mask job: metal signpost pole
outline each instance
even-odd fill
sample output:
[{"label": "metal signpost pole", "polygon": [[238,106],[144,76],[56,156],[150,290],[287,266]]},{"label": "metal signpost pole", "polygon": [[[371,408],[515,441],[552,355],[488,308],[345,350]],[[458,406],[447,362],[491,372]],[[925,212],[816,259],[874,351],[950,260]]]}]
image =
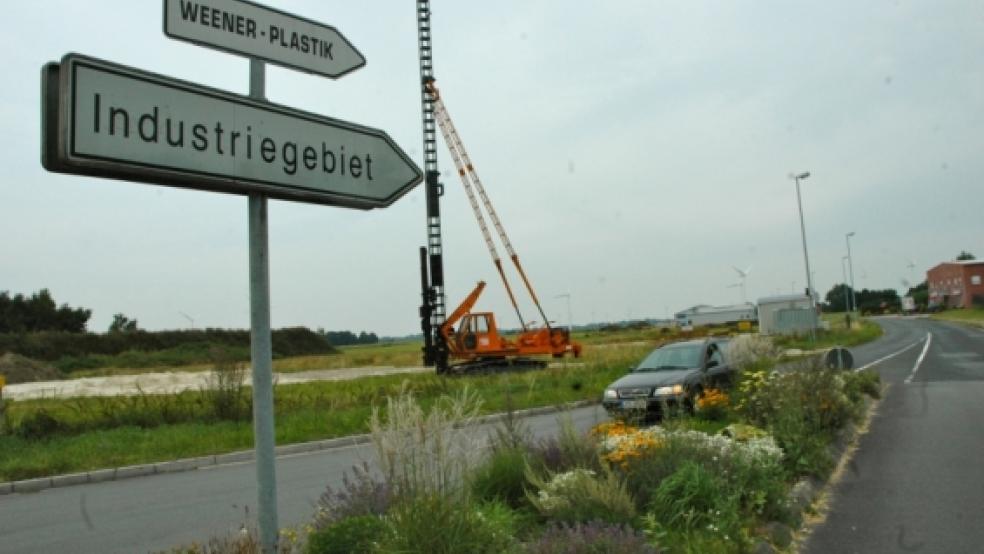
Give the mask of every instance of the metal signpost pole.
[{"label": "metal signpost pole", "polygon": [[813,287],[806,241],[805,228],[800,191],[800,180],[808,178],[810,176],[809,172],[802,172],[804,173],[791,175],[794,180],[796,185],[797,201],[800,219],[801,232],[806,270],[807,286],[807,294],[809,298],[810,308],[815,312],[811,315],[814,318],[810,329],[811,341],[815,341],[816,337],[816,306],[814,302]]},{"label": "metal signpost pole", "polygon": [[[272,343],[270,322],[269,252],[267,199],[263,194],[253,193],[248,196],[250,298],[251,324],[251,356],[253,387],[253,416],[258,499],[257,512],[260,544],[264,553],[271,554],[276,553],[279,530],[276,497],[275,447],[272,373]],[[250,58],[250,98],[261,101],[265,100],[265,65],[261,60]]]},{"label": "metal signpost pole", "polygon": [[847,292],[847,275],[845,263],[850,257],[844,255],[841,259],[843,281],[844,283],[845,309],[845,325],[847,330],[851,330],[851,302],[850,297]]},{"label": "metal signpost pole", "polygon": [[852,231],[843,237],[847,244],[847,268],[851,278],[851,312],[857,311],[858,307],[858,297],[854,290],[854,258],[851,257],[851,239],[854,235],[854,231]]}]

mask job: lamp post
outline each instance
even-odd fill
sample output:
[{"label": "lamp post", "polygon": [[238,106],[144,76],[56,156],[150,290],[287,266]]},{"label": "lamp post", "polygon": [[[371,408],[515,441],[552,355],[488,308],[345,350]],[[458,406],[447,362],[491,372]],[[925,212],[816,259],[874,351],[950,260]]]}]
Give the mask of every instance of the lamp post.
[{"label": "lamp post", "polygon": [[554,298],[565,298],[566,300],[567,313],[568,319],[569,331],[571,332],[573,331],[573,327],[571,311],[571,297],[570,293],[565,293],[561,294],[557,294]]},{"label": "lamp post", "polygon": [[853,263],[850,244],[850,238],[855,235],[854,231],[845,234],[845,238],[847,247],[848,269],[849,269],[851,293],[851,301],[852,311],[857,310],[858,308],[856,300],[856,295],[853,274]]},{"label": "lamp post", "polygon": [[[848,331],[851,327],[850,318],[851,307],[851,300],[845,289],[844,293],[845,299],[845,324]],[[847,284],[847,272],[845,267],[845,263],[849,258],[849,256],[842,256],[841,261],[843,282],[846,290]]]},{"label": "lamp post", "polygon": [[[805,226],[801,200],[800,185],[800,180],[808,178],[811,174],[808,172],[804,172],[797,174],[790,174],[789,177],[794,180],[796,185],[797,201],[800,219],[801,233],[806,272],[807,288],[811,309],[815,310],[812,280],[808,255],[805,231]],[[816,314],[813,314],[814,319],[811,325],[811,340],[815,340]]]}]

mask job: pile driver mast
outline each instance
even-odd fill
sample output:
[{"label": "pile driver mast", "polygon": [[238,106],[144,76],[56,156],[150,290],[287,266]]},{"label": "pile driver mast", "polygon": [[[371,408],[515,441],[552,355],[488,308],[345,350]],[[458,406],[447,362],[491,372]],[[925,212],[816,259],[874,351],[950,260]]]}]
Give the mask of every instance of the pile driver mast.
[{"label": "pile driver mast", "polygon": [[[420,249],[422,300],[420,315],[424,342],[423,351],[425,364],[435,366],[438,373],[493,370],[510,367],[543,367],[547,363],[524,357],[548,355],[558,358],[568,354],[578,357],[581,352],[581,345],[571,340],[569,329],[552,327],[487,194],[435,85],[433,70],[429,0],[417,0],[419,48],[423,123],[423,139],[428,241],[427,247]],[[438,180],[436,141],[437,127],[441,131],[459,175],[495,266],[518,318],[522,330],[514,339],[499,334],[494,313],[471,311],[486,284],[482,281],[450,316],[446,316],[439,199],[443,194],[443,186]],[[542,318],[543,327],[534,329],[522,316],[482,211],[483,207]],[[449,365],[449,357],[458,361],[453,367]]]},{"label": "pile driver mast", "polygon": [[421,327],[424,339],[423,356],[425,365],[434,365],[439,374],[448,370],[448,351],[444,338],[439,331],[446,318],[441,225],[439,200],[443,193],[443,186],[439,181],[437,161],[436,133],[433,100],[426,86],[433,80],[433,66],[429,0],[417,0],[418,42],[420,69],[420,88],[422,109],[424,166],[427,221],[427,246],[420,249],[421,264],[422,302],[420,309]]}]

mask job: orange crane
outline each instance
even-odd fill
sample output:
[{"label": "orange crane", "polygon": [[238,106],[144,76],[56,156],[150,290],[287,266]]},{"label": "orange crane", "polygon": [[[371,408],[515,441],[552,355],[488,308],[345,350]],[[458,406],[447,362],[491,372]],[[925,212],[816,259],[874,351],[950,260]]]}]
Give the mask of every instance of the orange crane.
[{"label": "orange crane", "polygon": [[[434,83],[431,79],[424,87],[431,94],[434,110],[434,117],[441,131],[457,170],[495,266],[501,278],[510,301],[518,317],[522,331],[513,339],[499,334],[494,314],[490,312],[471,312],[486,284],[481,281],[440,327],[440,334],[444,339],[451,358],[462,361],[457,368],[481,367],[485,368],[506,365],[546,365],[542,362],[526,359],[529,355],[550,355],[558,358],[568,353],[579,358],[582,349],[581,345],[571,340],[570,329],[551,327],[548,319],[471,161]],[[523,319],[479,203],[479,198],[509,256],[513,262],[543,320],[543,327],[534,329]],[[453,327],[460,322],[458,330]]]}]

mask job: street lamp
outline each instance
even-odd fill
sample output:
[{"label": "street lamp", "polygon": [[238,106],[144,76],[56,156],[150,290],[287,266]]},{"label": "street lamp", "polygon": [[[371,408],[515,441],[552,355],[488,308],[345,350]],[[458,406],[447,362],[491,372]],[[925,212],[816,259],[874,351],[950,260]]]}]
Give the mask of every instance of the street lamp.
[{"label": "street lamp", "polygon": [[[844,293],[845,299],[845,324],[847,329],[851,328],[850,318],[851,306],[851,300],[845,289]],[[846,290],[847,284],[847,273],[845,267],[845,261],[849,261],[849,256],[842,256],[841,260],[843,283]]]},{"label": "street lamp", "polygon": [[[798,207],[799,211],[803,249],[806,270],[807,288],[807,293],[809,297],[811,309],[815,310],[812,280],[807,249],[804,219],[801,200],[800,185],[800,180],[808,178],[811,174],[808,172],[803,172],[798,174],[792,173],[788,176],[795,181]],[[815,339],[815,330],[816,324],[815,319],[811,325],[811,339]]]},{"label": "street lamp", "polygon": [[573,333],[573,327],[571,311],[571,297],[570,293],[564,293],[562,294],[558,294],[553,298],[565,298],[566,300],[567,313],[568,317],[569,331]]},{"label": "street lamp", "polygon": [[848,258],[848,265],[850,278],[852,311],[858,309],[853,275],[853,264],[850,245],[850,238],[856,234],[853,231],[846,234],[845,238],[847,246]]}]

